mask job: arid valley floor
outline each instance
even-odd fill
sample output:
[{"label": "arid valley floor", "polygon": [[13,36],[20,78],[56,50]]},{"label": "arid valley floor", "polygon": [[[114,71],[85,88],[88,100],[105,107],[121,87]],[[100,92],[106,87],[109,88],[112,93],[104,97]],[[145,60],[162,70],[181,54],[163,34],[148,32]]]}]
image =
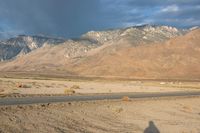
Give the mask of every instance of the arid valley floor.
[{"label": "arid valley floor", "polygon": [[175,81],[161,81],[157,80],[153,81],[133,80],[129,81],[125,80],[111,80],[107,79],[107,80],[103,79],[103,80],[99,79],[95,80],[79,79],[64,79],[56,78],[52,79],[52,78],[31,79],[31,78],[27,79],[21,78],[23,79],[17,78],[0,78],[0,88],[1,94],[2,96],[23,95],[54,95],[58,95],[63,94],[61,95],[78,94],[93,94],[112,93],[135,92],[165,92],[188,91],[198,91],[200,88],[200,83],[197,81],[182,81],[184,82],[173,80]]},{"label": "arid valley floor", "polygon": [[[51,104],[45,104],[13,106],[8,106],[0,107],[0,125],[1,132],[73,132],[109,132],[114,133],[118,132],[137,133],[143,133],[145,129],[150,125],[147,124],[151,121],[154,122],[157,129],[162,133],[199,133],[200,129],[200,97],[191,97],[189,98],[176,98],[154,99],[145,99],[126,101],[121,100],[111,101],[102,101],[80,102],[74,102]],[[149,127],[153,129],[155,127]]]},{"label": "arid valley floor", "polygon": [[[0,106],[0,132],[78,132],[109,132],[146,133],[145,130],[157,128],[162,133],[199,133],[200,129],[200,96],[191,96],[189,97],[175,97],[153,98],[131,99],[126,97],[116,100],[86,101],[40,104],[24,105],[4,106]],[[134,81],[102,80],[98,80],[66,79],[43,79],[31,78],[27,79],[21,78],[7,78],[3,77],[0,79],[1,99],[8,98],[15,98],[41,96],[62,95],[66,96],[71,95],[81,95],[129,92],[133,93],[144,92],[148,93],[155,92],[166,92],[189,91],[199,91],[200,87],[200,83],[197,81],[185,81],[181,82],[173,81],[146,81],[138,80]],[[153,122],[153,126],[151,125],[148,124]]]}]

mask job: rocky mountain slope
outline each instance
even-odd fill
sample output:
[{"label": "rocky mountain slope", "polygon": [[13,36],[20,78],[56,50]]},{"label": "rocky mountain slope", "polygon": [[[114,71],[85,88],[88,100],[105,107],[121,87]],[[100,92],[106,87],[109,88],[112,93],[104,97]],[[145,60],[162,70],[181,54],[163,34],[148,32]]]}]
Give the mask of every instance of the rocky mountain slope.
[{"label": "rocky mountain slope", "polygon": [[154,42],[166,41],[166,40],[183,34],[187,31],[179,29],[178,29],[174,27],[166,26],[161,26],[147,25],[144,25],[140,26],[134,26],[126,28],[120,29],[116,29],[104,31],[91,31],[81,36],[83,37],[80,38],[84,38],[92,40],[95,42],[102,44],[109,41],[117,41],[123,39],[125,39],[129,41],[133,44],[149,43]]},{"label": "rocky mountain slope", "polygon": [[[81,38],[75,39],[72,41],[85,45],[93,45],[97,47],[97,46],[102,45],[107,42],[111,41],[128,40],[134,45],[142,43],[158,42],[167,40],[167,39],[180,35],[181,35],[185,32],[183,30],[179,30],[173,27],[163,26],[156,26],[145,25],[141,26],[135,26],[127,28],[103,31],[91,31],[81,36]],[[20,35],[20,36],[6,40],[0,41],[0,61],[9,60],[28,53],[45,45],[54,45],[69,42],[62,39],[59,39],[41,36],[32,36]],[[70,41],[69,45],[72,43]]]},{"label": "rocky mountain slope", "polygon": [[[73,70],[73,72],[78,74],[92,76],[90,75],[101,76],[126,77],[141,78],[174,78],[181,79],[179,78],[192,79],[200,79],[200,42],[200,29],[192,31],[185,35],[176,37],[169,40],[165,42],[154,43],[150,45],[142,45],[133,47],[128,41],[121,41],[113,43],[115,44],[105,46],[96,52],[90,51],[91,54],[88,53],[88,56],[78,60],[74,60],[69,70]],[[123,46],[126,45],[126,47]]]},{"label": "rocky mountain slope", "polygon": [[30,52],[45,45],[53,45],[58,44],[62,42],[64,42],[64,40],[60,39],[51,38],[40,36],[31,36],[21,35],[15,38],[11,38],[7,40],[4,40],[0,41],[0,61],[12,59],[22,55]]},{"label": "rocky mountain slope", "polygon": [[103,76],[114,77],[147,78],[191,78],[193,79],[200,78],[200,71],[199,67],[200,63],[199,59],[200,55],[199,46],[198,42],[200,41],[200,30],[197,28],[190,30],[183,30],[167,26],[158,26],[144,25],[142,26],[135,26],[122,29],[118,29],[105,31],[92,31],[85,34],[78,39],[64,41],[59,43],[59,45],[43,45],[25,55],[18,57],[14,60],[0,63],[0,71],[12,71],[35,72],[50,72],[86,76]]}]

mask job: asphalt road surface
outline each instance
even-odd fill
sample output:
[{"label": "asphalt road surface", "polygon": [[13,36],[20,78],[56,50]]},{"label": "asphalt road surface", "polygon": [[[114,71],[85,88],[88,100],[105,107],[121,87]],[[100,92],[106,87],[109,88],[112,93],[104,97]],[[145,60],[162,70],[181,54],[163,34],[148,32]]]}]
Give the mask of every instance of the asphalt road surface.
[{"label": "asphalt road surface", "polygon": [[144,98],[149,98],[168,97],[176,97],[195,96],[200,96],[200,91],[188,91],[183,92],[174,92],[156,93],[123,93],[105,94],[87,95],[61,96],[47,96],[33,97],[15,98],[0,98],[0,106],[9,105],[16,105],[29,104],[33,104],[50,103],[63,102],[78,101],[82,101],[101,100],[107,100],[120,99],[125,96],[129,96],[128,97],[133,99]]}]

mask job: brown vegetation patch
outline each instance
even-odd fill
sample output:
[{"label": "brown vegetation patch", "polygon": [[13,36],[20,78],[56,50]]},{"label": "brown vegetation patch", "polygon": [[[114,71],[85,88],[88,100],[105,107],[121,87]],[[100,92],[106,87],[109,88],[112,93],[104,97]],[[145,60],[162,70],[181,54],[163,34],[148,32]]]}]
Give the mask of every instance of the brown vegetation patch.
[{"label": "brown vegetation patch", "polygon": [[131,101],[131,100],[128,96],[124,96],[123,98],[122,96],[122,101]]},{"label": "brown vegetation patch", "polygon": [[74,94],[75,92],[76,91],[70,88],[68,88],[64,90],[64,94]]},{"label": "brown vegetation patch", "polygon": [[69,88],[71,89],[80,89],[80,86],[78,85],[73,85],[73,86]]}]

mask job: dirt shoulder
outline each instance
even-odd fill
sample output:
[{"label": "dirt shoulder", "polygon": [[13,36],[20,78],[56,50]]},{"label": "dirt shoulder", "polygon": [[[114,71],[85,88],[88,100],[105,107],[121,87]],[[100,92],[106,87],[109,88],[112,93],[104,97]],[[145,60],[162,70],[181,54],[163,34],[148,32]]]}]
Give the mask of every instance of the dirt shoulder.
[{"label": "dirt shoulder", "polygon": [[195,133],[199,133],[200,129],[200,97],[187,97],[183,98],[163,98],[130,100],[99,101],[81,102],[74,102],[51,104],[26,105],[22,106],[4,106],[0,107],[0,131],[5,132],[99,132],[109,132],[114,133],[118,132],[143,133],[145,129],[147,130],[157,128],[160,132],[165,133],[179,132],[181,133],[190,132]]}]

